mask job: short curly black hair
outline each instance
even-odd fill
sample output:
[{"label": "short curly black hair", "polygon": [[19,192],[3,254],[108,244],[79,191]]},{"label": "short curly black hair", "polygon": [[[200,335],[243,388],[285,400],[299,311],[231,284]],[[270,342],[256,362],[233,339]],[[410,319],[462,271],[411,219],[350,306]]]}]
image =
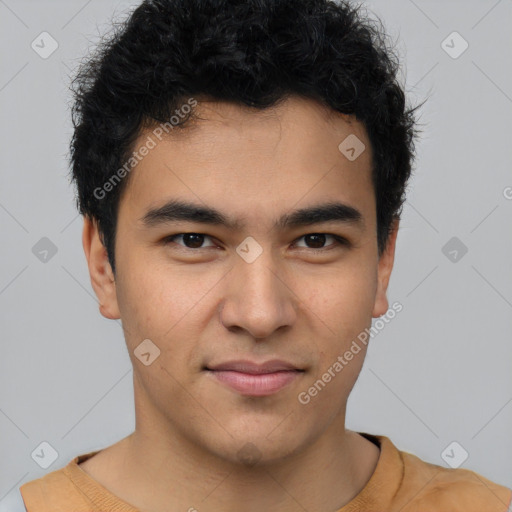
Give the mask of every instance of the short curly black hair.
[{"label": "short curly black hair", "polygon": [[[410,108],[398,80],[399,62],[380,21],[361,15],[361,7],[342,0],[147,0],[142,2],[108,39],[101,42],[93,55],[84,62],[72,82],[73,101],[72,116],[74,131],[70,146],[71,176],[77,187],[77,207],[80,213],[95,221],[115,275],[115,241],[118,207],[122,192],[128,181],[126,177],[104,197],[97,192],[129,160],[136,138],[151,124],[168,122],[178,108],[192,97],[204,97],[263,109],[273,106],[293,94],[316,100],[336,111],[354,116],[363,123],[372,146],[372,178],[376,200],[378,249],[381,256],[389,237],[394,219],[400,219],[407,182],[411,173],[417,129],[414,113],[418,107]],[[180,118],[179,125],[182,129],[193,116],[193,112]]]}]

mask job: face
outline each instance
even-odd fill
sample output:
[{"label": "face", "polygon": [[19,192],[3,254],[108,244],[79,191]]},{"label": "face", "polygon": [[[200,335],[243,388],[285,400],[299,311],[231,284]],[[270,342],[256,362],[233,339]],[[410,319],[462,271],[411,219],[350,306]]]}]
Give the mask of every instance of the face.
[{"label": "face", "polygon": [[[121,319],[134,371],[137,429],[156,429],[215,456],[235,462],[251,449],[261,461],[274,461],[303,450],[332,429],[343,428],[347,398],[362,367],[366,345],[339,369],[336,364],[360,333],[371,326],[371,318],[383,315],[388,308],[386,290],[393,262],[396,228],[384,253],[378,258],[374,191],[371,179],[371,149],[364,127],[353,118],[330,112],[314,101],[293,97],[273,109],[257,111],[221,102],[199,102],[195,109],[201,118],[184,131],[159,140],[149,130],[141,135],[136,146],[142,146],[150,135],[157,143],[133,170],[120,203],[116,243],[116,275],[114,280],[95,226],[85,221],[84,242],[93,284],[99,299],[103,316]],[[350,160],[337,148],[348,135],[355,135],[367,148],[354,160]],[[308,392],[327,371],[332,377],[314,392]],[[304,210],[319,208],[317,217]]]}]

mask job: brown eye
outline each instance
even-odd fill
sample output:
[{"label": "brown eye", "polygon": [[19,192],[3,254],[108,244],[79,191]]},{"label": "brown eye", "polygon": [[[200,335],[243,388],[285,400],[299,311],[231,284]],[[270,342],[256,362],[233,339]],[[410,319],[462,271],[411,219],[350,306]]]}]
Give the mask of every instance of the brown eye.
[{"label": "brown eye", "polygon": [[189,249],[199,249],[214,246],[214,243],[209,246],[203,246],[204,241],[209,238],[208,235],[197,233],[181,233],[164,238],[164,243],[167,244],[175,242],[175,240],[181,238],[183,243],[179,243],[177,244]]},{"label": "brown eye", "polygon": [[324,245],[326,241],[326,235],[324,234],[309,234],[304,237],[305,239],[306,244],[311,248],[322,248]]},{"label": "brown eye", "polygon": [[[348,245],[347,240],[337,235],[322,233],[312,233],[303,236],[297,240],[304,239],[306,245],[305,247],[311,249],[316,250],[320,250],[328,248],[339,245]],[[327,245],[324,245],[329,238],[335,241]],[[304,246],[299,245],[299,247],[304,247]]]}]

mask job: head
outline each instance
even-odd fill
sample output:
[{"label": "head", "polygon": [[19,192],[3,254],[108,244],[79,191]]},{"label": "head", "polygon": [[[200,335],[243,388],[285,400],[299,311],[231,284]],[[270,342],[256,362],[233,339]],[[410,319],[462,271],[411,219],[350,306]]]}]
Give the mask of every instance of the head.
[{"label": "head", "polygon": [[[362,367],[366,346],[307,405],[298,400],[349,348],[354,339],[389,308],[386,292],[393,264],[400,215],[413,160],[414,109],[408,108],[397,78],[398,66],[381,27],[348,3],[313,0],[256,0],[252,1],[158,0],[143,2],[83,66],[75,79],[74,134],[71,145],[72,177],[77,187],[77,205],[84,218],[84,245],[92,281],[104,317],[121,319],[134,369],[138,428],[148,428],[141,417],[214,455],[236,461],[241,448],[251,441],[264,462],[299,452],[334,424],[344,422],[346,401]],[[282,390],[261,397],[240,393],[213,376],[212,367],[233,360],[267,361],[281,359],[300,370]],[[148,338],[154,359],[147,367],[137,356],[137,347]]]}]

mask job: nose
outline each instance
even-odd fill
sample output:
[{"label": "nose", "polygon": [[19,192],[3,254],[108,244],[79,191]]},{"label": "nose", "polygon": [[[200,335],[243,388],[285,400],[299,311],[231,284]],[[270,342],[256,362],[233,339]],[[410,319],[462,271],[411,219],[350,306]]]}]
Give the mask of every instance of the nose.
[{"label": "nose", "polygon": [[240,258],[230,274],[225,297],[220,315],[222,324],[231,331],[243,329],[255,339],[262,339],[267,338],[278,329],[292,326],[296,320],[298,299],[296,294],[287,283],[288,279],[281,265],[276,265],[268,251],[264,251],[254,262],[248,263]]}]

